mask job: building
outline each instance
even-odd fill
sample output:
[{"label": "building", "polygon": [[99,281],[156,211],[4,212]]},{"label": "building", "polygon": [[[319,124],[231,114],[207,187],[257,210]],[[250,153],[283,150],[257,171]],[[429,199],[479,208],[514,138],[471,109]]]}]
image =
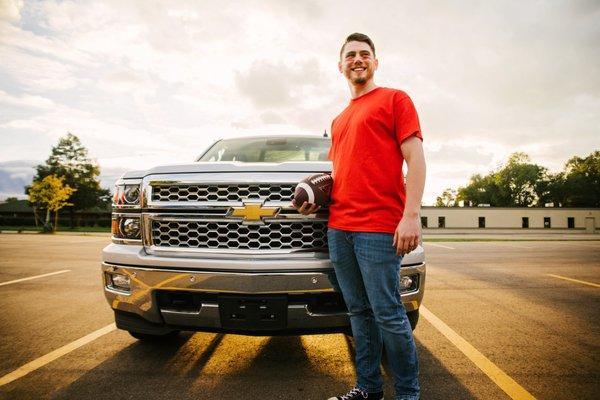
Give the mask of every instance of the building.
[{"label": "building", "polygon": [[482,229],[488,228],[501,229],[554,229],[582,231],[589,233],[600,233],[600,208],[555,208],[551,207],[541,208],[478,207],[436,207],[424,206],[421,210],[421,219],[423,228]]}]

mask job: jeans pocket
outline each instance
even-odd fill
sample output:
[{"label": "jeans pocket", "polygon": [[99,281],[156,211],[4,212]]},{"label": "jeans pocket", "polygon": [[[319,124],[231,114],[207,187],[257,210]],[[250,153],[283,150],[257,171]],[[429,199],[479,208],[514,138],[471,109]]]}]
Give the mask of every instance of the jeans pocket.
[{"label": "jeans pocket", "polygon": [[393,235],[385,233],[361,233],[356,237],[355,246],[355,251],[360,258],[374,264],[390,264],[399,263],[400,257],[396,255],[396,251],[393,245]]}]

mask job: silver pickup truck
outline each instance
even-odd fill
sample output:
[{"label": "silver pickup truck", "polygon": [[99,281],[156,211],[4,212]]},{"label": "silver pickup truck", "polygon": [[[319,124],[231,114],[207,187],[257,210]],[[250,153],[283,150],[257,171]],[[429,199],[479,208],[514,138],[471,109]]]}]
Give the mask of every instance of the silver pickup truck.
[{"label": "silver pickup truck", "polygon": [[[307,175],[331,171],[331,163],[326,160],[331,139],[317,136],[262,136],[221,140],[214,143],[193,163],[161,166],[144,171],[128,171],[118,180],[113,201],[112,228],[112,243],[103,249],[102,273],[105,295],[115,314],[116,325],[139,339],[162,339],[171,337],[182,330],[264,335],[345,332],[349,331],[349,318],[327,253],[327,226],[328,212],[325,207],[309,217],[300,214],[290,205],[296,184]],[[402,259],[401,278],[401,296],[413,328],[418,320],[418,310],[423,297],[426,271],[423,248],[419,247]]]}]

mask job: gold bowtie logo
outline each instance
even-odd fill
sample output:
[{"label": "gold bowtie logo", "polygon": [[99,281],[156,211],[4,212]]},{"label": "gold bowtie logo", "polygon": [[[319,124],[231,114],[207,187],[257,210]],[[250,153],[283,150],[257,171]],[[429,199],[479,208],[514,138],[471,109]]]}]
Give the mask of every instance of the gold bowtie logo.
[{"label": "gold bowtie logo", "polygon": [[244,217],[244,222],[249,221],[255,222],[256,221],[262,221],[263,217],[273,217],[277,215],[280,209],[279,207],[263,207],[261,203],[251,203],[247,204],[245,202],[243,207],[232,207],[227,215],[230,217]]}]

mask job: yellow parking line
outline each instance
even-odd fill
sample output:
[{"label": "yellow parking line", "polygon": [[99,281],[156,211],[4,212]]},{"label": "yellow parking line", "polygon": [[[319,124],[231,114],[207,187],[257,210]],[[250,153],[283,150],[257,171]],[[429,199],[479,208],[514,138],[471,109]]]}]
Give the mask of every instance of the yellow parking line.
[{"label": "yellow parking line", "polygon": [[70,272],[70,270],[63,270],[50,273],[35,276],[24,278],[19,279],[0,283],[0,286],[8,285],[9,284],[16,283],[29,280],[45,277],[49,276],[63,273],[68,272]]},{"label": "yellow parking line", "polygon": [[420,310],[420,314],[441,333],[466,356],[512,399],[517,400],[536,400],[532,395],[469,343],[425,307],[421,305]]},{"label": "yellow parking line", "polygon": [[546,274],[546,275],[560,279],[566,280],[587,285],[594,287],[600,287],[600,285],[598,284],[593,283],[575,279],[562,276],[558,275],[550,274]]},{"label": "yellow parking line", "polygon": [[100,337],[116,329],[115,323],[112,323],[64,346],[30,362],[7,374],[1,377],[0,378],[0,386],[5,385],[26,375],[71,352]]}]

